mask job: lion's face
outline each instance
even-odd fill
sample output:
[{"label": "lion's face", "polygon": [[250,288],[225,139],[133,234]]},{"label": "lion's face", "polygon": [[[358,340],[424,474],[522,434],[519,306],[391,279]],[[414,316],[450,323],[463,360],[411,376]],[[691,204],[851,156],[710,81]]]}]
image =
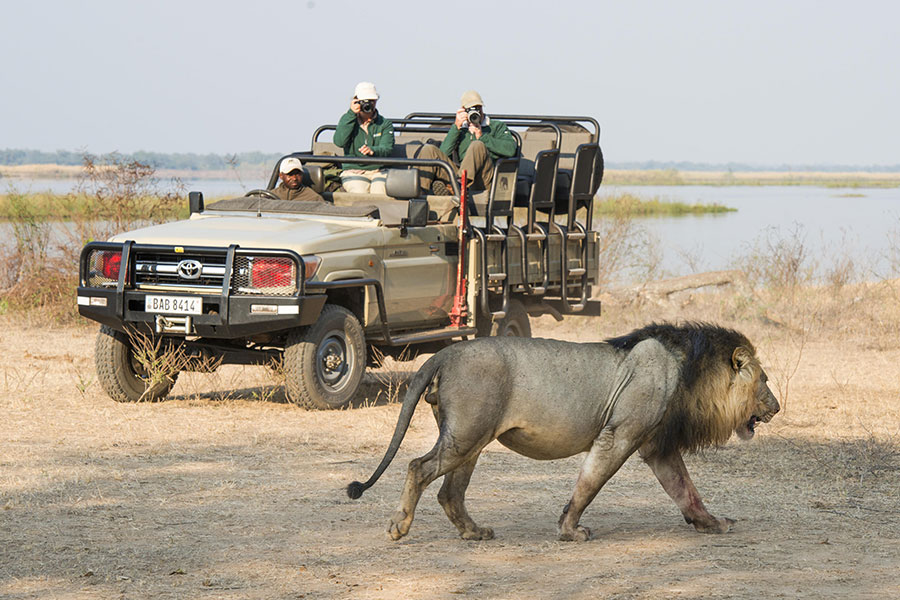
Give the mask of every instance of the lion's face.
[{"label": "lion's face", "polygon": [[740,439],[749,440],[754,436],[756,424],[760,422],[769,422],[774,415],[780,410],[780,405],[767,384],[768,377],[757,361],[756,357],[745,348],[740,347],[735,350],[733,357],[733,365],[736,371],[735,376],[739,394],[744,396],[745,405],[745,416],[734,429]]}]

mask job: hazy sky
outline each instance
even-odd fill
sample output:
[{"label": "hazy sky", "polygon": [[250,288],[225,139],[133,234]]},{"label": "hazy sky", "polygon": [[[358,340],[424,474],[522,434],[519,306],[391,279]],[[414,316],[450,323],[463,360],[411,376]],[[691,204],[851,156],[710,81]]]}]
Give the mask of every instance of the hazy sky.
[{"label": "hazy sky", "polygon": [[311,133],[318,124],[334,123],[345,110],[358,80],[374,80],[381,94],[380,109],[386,116],[402,116],[413,110],[453,111],[465,89],[479,89],[488,112],[589,114],[601,121],[601,143],[608,161],[646,160],[796,164],[900,165],[900,3],[764,0],[648,2],[555,1],[465,2],[309,0],[293,1],[42,1],[0,0],[0,147],[50,150],[198,152],[289,151],[308,149]]}]

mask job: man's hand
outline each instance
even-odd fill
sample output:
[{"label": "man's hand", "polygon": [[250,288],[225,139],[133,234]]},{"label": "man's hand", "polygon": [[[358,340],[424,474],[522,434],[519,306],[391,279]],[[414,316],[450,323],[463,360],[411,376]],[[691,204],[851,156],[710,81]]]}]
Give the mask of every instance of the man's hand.
[{"label": "man's hand", "polygon": [[467,114],[465,109],[461,108],[456,112],[455,124],[458,129],[461,129],[467,120]]},{"label": "man's hand", "polygon": [[359,115],[361,110],[360,103],[359,99],[354,98],[351,102],[350,107],[350,109],[354,114]]},{"label": "man's hand", "polygon": [[363,154],[367,156],[372,156],[374,155],[374,151],[366,145],[365,144],[359,148],[359,151]]},{"label": "man's hand", "polygon": [[471,133],[475,136],[475,139],[480,139],[482,136],[482,129],[480,125],[475,125],[470,122],[468,128]]}]

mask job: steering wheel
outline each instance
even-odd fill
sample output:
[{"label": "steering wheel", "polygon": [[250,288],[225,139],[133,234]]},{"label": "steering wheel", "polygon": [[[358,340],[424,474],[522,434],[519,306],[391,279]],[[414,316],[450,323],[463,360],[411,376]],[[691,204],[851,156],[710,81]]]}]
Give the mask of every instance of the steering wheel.
[{"label": "steering wheel", "polygon": [[257,196],[269,199],[280,200],[278,196],[269,190],[261,189],[256,189],[248,191],[245,195],[245,197],[250,197]]}]

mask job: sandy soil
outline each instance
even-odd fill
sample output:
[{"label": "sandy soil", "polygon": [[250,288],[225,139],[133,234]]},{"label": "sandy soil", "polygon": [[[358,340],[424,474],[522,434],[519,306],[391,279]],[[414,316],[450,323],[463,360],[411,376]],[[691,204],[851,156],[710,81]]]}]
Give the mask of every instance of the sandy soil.
[{"label": "sandy soil", "polygon": [[[739,519],[732,534],[700,535],[687,525],[647,468],[633,457],[600,493],[583,518],[596,537],[585,544],[556,541],[556,520],[572,489],[580,459],[538,463],[510,452],[495,442],[484,452],[469,489],[468,504],[477,522],[495,528],[495,541],[461,541],[436,501],[437,483],[427,490],[408,538],[392,543],[385,530],[398,499],[408,461],[430,449],[437,432],[429,412],[421,406],[397,458],[376,486],[355,502],[343,492],[348,482],[368,477],[382,456],[394,426],[399,405],[383,401],[387,391],[371,378],[360,407],[338,412],[308,412],[287,403],[265,368],[224,368],[215,374],[183,374],[169,400],[153,404],[115,404],[98,387],[91,362],[95,327],[37,328],[7,316],[0,323],[0,344],[6,356],[0,374],[0,598],[600,598],[900,598],[900,346],[891,341],[872,344],[847,336],[812,336],[801,346],[754,321],[737,324],[754,340],[782,398],[785,409],[748,444],[736,441],[686,460],[695,482],[712,513]],[[621,309],[600,319],[536,320],[535,335],[595,341],[665,315],[656,310]]]}]

